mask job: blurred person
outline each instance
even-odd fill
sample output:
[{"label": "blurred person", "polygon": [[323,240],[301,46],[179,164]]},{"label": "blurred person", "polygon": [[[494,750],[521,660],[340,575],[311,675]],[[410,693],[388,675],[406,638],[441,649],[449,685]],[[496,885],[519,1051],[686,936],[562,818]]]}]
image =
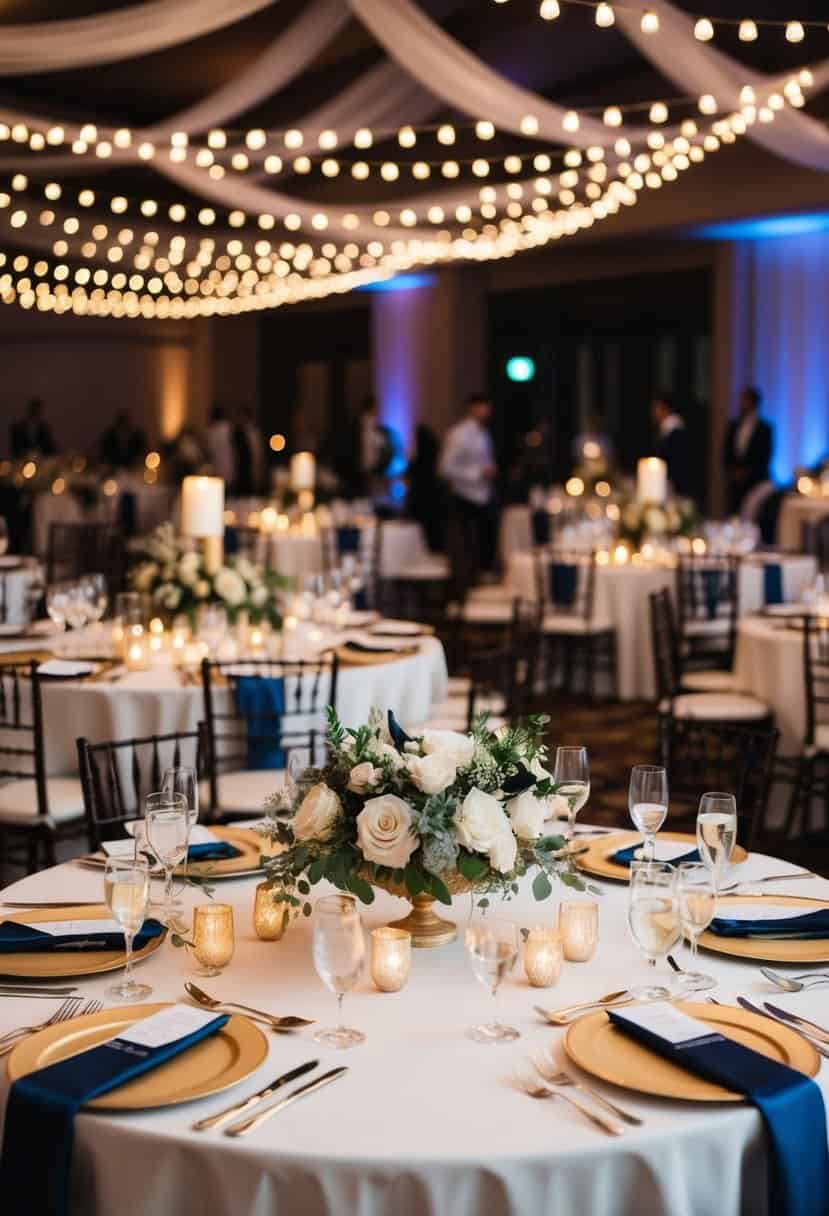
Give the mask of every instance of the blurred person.
[{"label": "blurred person", "polygon": [[52,431],[44,416],[44,408],[42,400],[33,397],[27,404],[23,418],[12,424],[10,431],[10,445],[12,457],[16,459],[31,455],[40,456],[55,455],[57,448]]},{"label": "blurred person", "polygon": [[667,473],[675,494],[684,497],[690,495],[693,485],[693,456],[691,443],[684,421],[675,408],[674,399],[671,393],[663,391],[656,394],[651,401],[651,416],[657,431],[657,438],[654,455],[665,461],[667,468]]},{"label": "blurred person", "polygon": [[484,569],[490,569],[494,561],[495,539],[495,481],[497,473],[493,440],[487,425],[492,413],[492,403],[484,393],[473,393],[465,399],[465,417],[450,428],[444,439],[439,461],[439,474],[448,485],[447,535],[454,599],[461,600],[467,590],[478,582]]},{"label": "blurred person", "polygon": [[438,440],[430,427],[419,423],[416,428],[414,452],[408,467],[407,478],[408,488],[407,513],[421,524],[430,550],[439,551],[445,547],[445,509],[443,499],[443,489],[437,471],[439,448]]},{"label": "blurred person", "polygon": [[205,438],[208,459],[216,475],[222,478],[229,487],[233,486],[235,477],[233,428],[225,407],[217,404],[212,408]]},{"label": "blurred person", "polygon": [[759,416],[759,408],[762,401],[762,394],[757,388],[748,386],[739,394],[737,418],[730,421],[724,441],[723,460],[727,483],[728,509],[730,514],[738,513],[744,498],[754,488],[770,478],[769,468],[773,447],[773,433],[771,425]]},{"label": "blurred person", "polygon": [[111,424],[102,433],[99,443],[99,455],[102,463],[115,470],[132,468],[144,459],[146,452],[146,437],[144,431],[133,423],[129,411],[121,408],[116,414]]},{"label": "blurred person", "polygon": [[251,407],[246,405],[240,409],[233,431],[233,443],[235,462],[234,492],[241,496],[251,496],[260,493],[264,487],[264,478],[266,463],[266,441],[263,433],[257,424],[254,412]]},{"label": "blurred person", "polygon": [[395,452],[395,444],[392,429],[380,422],[378,406],[375,396],[367,396],[360,409],[358,442],[359,446],[359,469],[360,493],[367,497],[380,496],[385,492],[386,487],[383,480],[387,473]]}]

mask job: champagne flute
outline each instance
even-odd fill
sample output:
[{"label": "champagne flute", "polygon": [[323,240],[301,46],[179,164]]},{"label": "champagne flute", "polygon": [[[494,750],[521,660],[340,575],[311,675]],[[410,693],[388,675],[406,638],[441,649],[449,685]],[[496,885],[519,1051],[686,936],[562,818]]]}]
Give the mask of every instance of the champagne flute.
[{"label": "champagne flute", "polygon": [[126,957],[124,973],[121,979],[106,990],[107,997],[124,1001],[142,1000],[152,993],[151,987],[132,980],[132,957],[134,936],[143,925],[146,916],[149,894],[149,869],[145,859],[107,858],[104,875],[105,901],[113,917],[124,931]]},{"label": "champagne flute", "polygon": [[154,855],[165,869],[165,897],[161,915],[167,924],[173,923],[181,905],[173,901],[173,883],[174,869],[186,859],[190,826],[189,807],[183,794],[158,792],[148,795],[145,801],[145,823],[148,843]]},{"label": "champagne flute", "polygon": [[68,598],[66,583],[61,582],[52,584],[47,588],[46,599],[47,614],[62,633],[66,626],[66,613]]},{"label": "champagne flute", "polygon": [[696,823],[697,848],[701,860],[711,868],[717,889],[730,861],[736,839],[737,825],[736,799],[732,794],[721,792],[707,792],[701,796]]},{"label": "champagne flute", "polygon": [[[658,958],[664,959],[680,939],[681,933],[675,868],[665,862],[632,862],[630,869],[628,916],[629,928],[634,941],[645,955],[650,968],[655,969]],[[631,998],[639,1000],[659,1000],[668,998],[671,994],[666,987],[652,984],[631,989]]]},{"label": "champagne flute", "polygon": [[85,577],[82,581],[83,592],[86,598],[87,606],[87,615],[90,623],[97,625],[104,617],[108,603],[108,594],[105,576],[99,573],[93,573]]},{"label": "champagne flute", "polygon": [[716,901],[714,877],[708,866],[702,863],[684,862],[678,867],[677,884],[680,924],[691,945],[692,970],[679,973],[675,981],[685,992],[700,992],[716,987],[716,981],[711,977],[697,970],[698,939],[703,930],[707,928],[714,916]]},{"label": "champagne flute", "polygon": [[667,774],[664,767],[648,765],[636,765],[631,770],[629,789],[629,808],[631,819],[644,838],[642,851],[643,859],[647,861],[654,860],[656,835],[663,824],[667,815],[669,798]]},{"label": "champagne flute", "polygon": [[189,820],[191,829],[197,824],[199,816],[199,782],[196,767],[179,765],[167,767],[164,772],[161,785],[161,793],[167,795],[179,794],[184,796],[187,804]]},{"label": "champagne flute", "polygon": [[557,793],[566,798],[568,806],[568,818],[567,839],[572,841],[574,834],[576,816],[588,801],[590,790],[590,778],[587,748],[578,746],[572,747],[557,747],[553,778],[557,786]]},{"label": "champagne flute", "polygon": [[[491,992],[494,1002],[501,981],[513,969],[519,953],[519,927],[513,922],[501,919],[488,919],[482,923],[469,926],[465,934],[466,949],[474,976]],[[467,1036],[477,1042],[490,1044],[511,1042],[520,1037],[519,1031],[498,1021],[494,1015],[489,1022],[476,1025],[468,1029]]]},{"label": "champagne flute", "polygon": [[322,1029],[314,1035],[314,1041],[329,1047],[341,1049],[361,1044],[365,1041],[365,1035],[358,1030],[347,1028],[342,1024],[342,1004],[345,993],[354,988],[364,968],[366,949],[362,923],[356,901],[351,895],[337,894],[322,898],[316,903],[313,936],[313,958],[316,971],[325,985],[337,996],[339,1023],[335,1028]]}]

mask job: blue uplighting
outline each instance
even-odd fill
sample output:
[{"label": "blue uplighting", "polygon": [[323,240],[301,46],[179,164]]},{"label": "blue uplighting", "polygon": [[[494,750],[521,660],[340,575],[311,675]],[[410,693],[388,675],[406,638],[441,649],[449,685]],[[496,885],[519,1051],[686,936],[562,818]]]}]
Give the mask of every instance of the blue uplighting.
[{"label": "blue uplighting", "polygon": [[746,240],[759,240],[778,237],[803,235],[809,233],[829,230],[829,211],[797,214],[754,217],[741,220],[725,221],[699,227],[692,230],[692,236],[706,239],[739,241]]},{"label": "blue uplighting", "polygon": [[361,285],[356,290],[360,291],[384,293],[413,290],[433,285],[436,279],[436,275],[429,273],[411,273],[402,274],[386,279]]},{"label": "blue uplighting", "polygon": [[507,359],[505,366],[505,371],[508,379],[517,383],[526,383],[532,381],[535,375],[535,363],[531,357],[523,355],[516,355]]}]

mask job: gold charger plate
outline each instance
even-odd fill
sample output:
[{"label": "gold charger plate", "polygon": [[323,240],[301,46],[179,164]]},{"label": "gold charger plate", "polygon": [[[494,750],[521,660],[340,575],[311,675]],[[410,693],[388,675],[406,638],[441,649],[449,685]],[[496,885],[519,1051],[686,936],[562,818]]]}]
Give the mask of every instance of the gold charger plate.
[{"label": "gold charger plate", "polygon": [[[210,831],[218,838],[227,841],[240,850],[240,856],[222,860],[187,863],[186,874],[213,878],[239,876],[257,872],[261,870],[260,858],[263,852],[271,851],[268,841],[252,830],[229,826],[221,827],[210,826]],[[176,873],[181,876],[185,874],[185,866],[177,868]]]},{"label": "gold charger plate", "polygon": [[[125,963],[125,950],[102,950],[98,951],[0,954],[0,972],[4,977],[51,978],[91,975],[121,969]],[[8,914],[0,919],[35,925],[41,921],[112,919],[108,908],[97,905],[79,905],[69,908],[39,909]],[[148,957],[162,945],[167,933],[165,930],[133,955],[135,962]]]},{"label": "gold charger plate", "polygon": [[[611,856],[617,851],[641,839],[641,834],[634,831],[624,831],[613,835],[605,835],[589,842],[585,851],[578,856],[577,863],[579,868],[594,876],[624,882],[629,881],[629,868],[614,862]],[[696,838],[692,834],[666,831],[659,833],[657,840],[657,852],[660,841],[675,843],[687,843],[690,849],[696,847]],[[746,860],[748,853],[740,846],[735,844],[732,857],[732,864],[740,864]]]},{"label": "gold charger plate", "polygon": [[[700,947],[718,953],[739,958],[781,963],[820,963],[829,962],[829,938],[802,940],[773,940],[721,937],[707,930],[699,938]],[[717,905],[717,915],[726,915],[729,903],[733,906],[746,904],[790,906],[800,912],[829,907],[829,902],[808,897],[790,896],[735,896],[718,896]]]},{"label": "gold charger plate", "polygon": [[365,652],[353,650],[343,646],[334,647],[334,652],[342,665],[353,666],[368,666],[386,664],[415,656],[419,651],[417,644],[412,646],[390,651]]},{"label": "gold charger plate", "polygon": [[[264,1033],[246,1018],[234,1014],[222,1029],[155,1069],[86,1104],[87,1109],[110,1111],[152,1109],[205,1097],[228,1089],[254,1072],[268,1055],[268,1045]],[[117,1037],[139,1020],[169,1007],[169,1002],[117,1007],[55,1025],[30,1036],[15,1047],[8,1057],[8,1073],[10,1082],[37,1070]]]},{"label": "gold charger plate", "polygon": [[[665,1059],[617,1029],[604,1011],[582,1016],[569,1027],[564,1039],[564,1048],[571,1060],[586,1072],[615,1085],[649,1095],[691,1101],[714,1102],[737,1102],[746,1100],[744,1096],[707,1081]],[[768,1018],[738,1008],[683,1002],[674,1004],[678,1010],[706,1024],[726,1037],[812,1077],[816,1075],[820,1066],[819,1054],[799,1033]]]}]

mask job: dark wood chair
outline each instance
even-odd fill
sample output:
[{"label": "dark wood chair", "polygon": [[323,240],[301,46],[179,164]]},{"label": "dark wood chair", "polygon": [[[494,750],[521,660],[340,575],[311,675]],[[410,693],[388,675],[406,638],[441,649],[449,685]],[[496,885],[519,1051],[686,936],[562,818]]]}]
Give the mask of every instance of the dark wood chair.
[{"label": "dark wood chair", "polygon": [[812,810],[817,801],[823,802],[823,821],[819,826],[829,842],[829,626],[819,618],[807,616],[802,619],[803,639],[803,670],[805,691],[806,731],[801,752],[794,762],[794,776],[784,835],[803,835],[816,827],[812,822]]},{"label": "dark wood chair", "polygon": [[733,666],[738,612],[738,559],[730,556],[686,556],[679,559],[676,575],[676,600],[678,607],[677,643],[683,669],[710,668],[730,672]]},{"label": "dark wood chair", "polygon": [[383,526],[379,519],[369,525],[349,524],[334,525],[322,528],[320,534],[323,576],[329,577],[335,570],[341,570],[346,561],[353,565],[353,574],[361,580],[362,586],[357,593],[358,606],[373,608],[377,605],[379,587]]},{"label": "dark wood chair", "polygon": [[574,693],[580,687],[593,701],[599,689],[599,682],[603,678],[613,697],[618,693],[616,632],[613,622],[597,614],[595,609],[596,555],[591,553],[559,551],[552,553],[542,550],[535,553],[535,574],[541,644],[541,661],[549,683],[557,684]]},{"label": "dark wood chair", "polygon": [[802,543],[802,550],[813,555],[817,558],[819,566],[822,570],[829,570],[829,511],[826,515],[817,520],[803,523],[801,527]]},{"label": "dark wood chair", "polygon": [[101,573],[106,577],[110,598],[123,587],[127,564],[127,552],[122,531],[116,526],[104,523],[76,522],[69,523],[53,522],[49,530],[46,569],[47,583],[74,579],[86,574]]},{"label": "dark wood chair", "polygon": [[115,839],[125,836],[124,824],[143,817],[143,802],[147,794],[160,790],[164,772],[167,768],[185,765],[195,768],[200,778],[205,778],[203,758],[205,753],[203,723],[197,731],[148,736],[134,739],[91,743],[83,737],[77,739],[78,760],[89,849],[98,850],[103,840]]},{"label": "dark wood chair", "polygon": [[701,795],[706,791],[719,790],[735,794],[738,813],[738,841],[748,850],[753,849],[766,833],[766,810],[779,732],[774,728],[755,729],[666,716],[661,719],[659,735],[661,762],[669,774],[671,808],[667,825],[672,829],[693,828]]},{"label": "dark wood chair", "polygon": [[56,842],[61,839],[82,833],[84,809],[81,784],[77,776],[47,776],[44,743],[45,733],[41,689],[37,662],[0,664],[0,858],[24,865],[29,872],[56,863]]},{"label": "dark wood chair", "polygon": [[[336,655],[313,660],[279,661],[270,660],[202,661],[202,671],[205,711],[204,743],[209,815],[217,819],[261,813],[265,800],[277,790],[291,750],[308,749],[314,758],[324,756],[327,706],[336,706],[338,667]],[[281,708],[244,708],[240,706],[240,685],[240,681],[281,681]]]}]

